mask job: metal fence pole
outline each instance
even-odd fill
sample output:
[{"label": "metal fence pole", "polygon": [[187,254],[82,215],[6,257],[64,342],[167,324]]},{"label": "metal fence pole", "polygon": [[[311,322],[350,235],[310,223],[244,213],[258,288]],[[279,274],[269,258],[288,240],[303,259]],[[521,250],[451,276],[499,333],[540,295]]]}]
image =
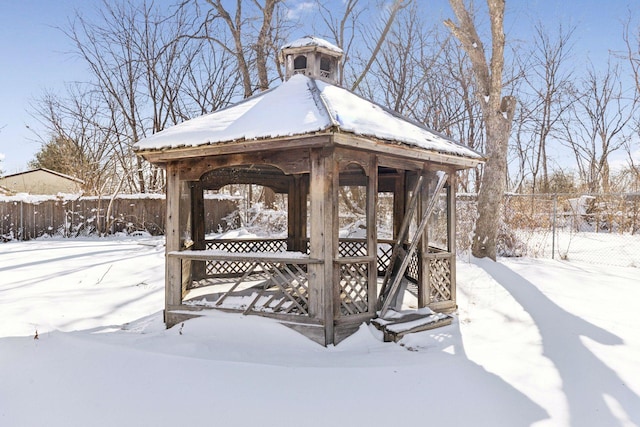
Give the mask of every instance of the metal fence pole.
[{"label": "metal fence pole", "polygon": [[557,194],[555,194],[553,200],[553,210],[552,231],[552,259],[555,259],[555,245],[556,229],[557,207]]}]

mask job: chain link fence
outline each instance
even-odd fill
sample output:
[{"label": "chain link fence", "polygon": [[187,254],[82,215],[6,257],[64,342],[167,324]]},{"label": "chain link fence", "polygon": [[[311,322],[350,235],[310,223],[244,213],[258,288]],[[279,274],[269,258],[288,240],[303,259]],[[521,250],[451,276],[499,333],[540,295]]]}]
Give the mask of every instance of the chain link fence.
[{"label": "chain link fence", "polygon": [[[505,194],[498,245],[498,255],[503,256],[521,256],[540,257],[628,267],[640,267],[640,193],[608,194],[582,194]],[[457,199],[458,230],[457,228],[458,249],[464,251],[470,249],[477,210],[476,195],[461,194]]]}]

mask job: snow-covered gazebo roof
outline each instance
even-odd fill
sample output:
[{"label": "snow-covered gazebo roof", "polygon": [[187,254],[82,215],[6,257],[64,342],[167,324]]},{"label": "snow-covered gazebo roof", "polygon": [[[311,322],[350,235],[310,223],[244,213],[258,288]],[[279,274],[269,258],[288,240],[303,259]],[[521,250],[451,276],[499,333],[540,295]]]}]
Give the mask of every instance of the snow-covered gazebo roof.
[{"label": "snow-covered gazebo roof", "polygon": [[296,48],[306,47],[323,48],[336,53],[342,54],[343,50],[337,46],[323,39],[314,36],[308,35],[288,43],[282,46],[281,50]]},{"label": "snow-covered gazebo roof", "polygon": [[484,160],[481,154],[419,124],[411,121],[390,110],[365,99],[343,88],[299,74],[292,76],[289,80],[274,88],[251,97],[229,107],[182,123],[153,135],[137,143],[135,147],[138,153],[146,157],[146,153],[230,143],[241,141],[262,140],[311,135],[328,132],[349,134],[373,140],[377,143],[407,146],[450,157],[458,166],[473,167]]}]

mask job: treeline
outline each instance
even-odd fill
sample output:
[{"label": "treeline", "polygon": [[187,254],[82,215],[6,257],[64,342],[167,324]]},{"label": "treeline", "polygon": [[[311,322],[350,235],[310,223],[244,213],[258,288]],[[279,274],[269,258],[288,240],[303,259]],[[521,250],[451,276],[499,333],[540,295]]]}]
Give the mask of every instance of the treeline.
[{"label": "treeline", "polygon": [[[89,81],[68,83],[65,93],[44,93],[34,105],[34,114],[46,128],[42,148],[32,163],[84,179],[86,194],[163,192],[164,173],[135,156],[131,148],[136,141],[188,119],[208,113],[280,83],[284,74],[278,48],[302,34],[313,33],[341,47],[345,53],[341,73],[343,86],[449,136],[478,151],[485,152],[484,121],[469,59],[440,17],[434,17],[428,2],[395,0],[391,3],[373,0],[287,2],[276,0],[224,2],[220,0],[188,0],[172,4],[131,0],[104,0],[90,18],[77,13],[64,30],[91,76]],[[626,49],[593,64],[573,54],[576,28],[532,23],[531,38],[514,43],[507,33],[507,58],[502,89],[517,101],[509,149],[508,190],[523,192],[615,192],[638,191],[640,170],[632,155],[638,150],[640,66],[638,26],[628,17],[621,16],[620,40]],[[477,191],[483,171],[482,167],[466,172],[459,180],[460,191]],[[623,159],[624,167],[615,170],[611,164],[614,154]]]}]

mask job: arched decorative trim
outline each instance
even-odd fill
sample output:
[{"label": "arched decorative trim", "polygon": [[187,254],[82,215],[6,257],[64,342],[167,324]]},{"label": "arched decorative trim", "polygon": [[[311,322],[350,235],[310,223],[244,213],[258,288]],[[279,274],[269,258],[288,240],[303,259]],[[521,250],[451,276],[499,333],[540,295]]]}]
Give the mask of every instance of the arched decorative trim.
[{"label": "arched decorative trim", "polygon": [[250,184],[259,185],[270,188],[277,193],[286,193],[289,189],[289,181],[293,178],[287,175],[280,169],[274,166],[268,165],[243,165],[237,166],[223,167],[211,170],[202,175],[200,179],[203,189],[207,189],[218,190],[226,185],[235,184]]}]

